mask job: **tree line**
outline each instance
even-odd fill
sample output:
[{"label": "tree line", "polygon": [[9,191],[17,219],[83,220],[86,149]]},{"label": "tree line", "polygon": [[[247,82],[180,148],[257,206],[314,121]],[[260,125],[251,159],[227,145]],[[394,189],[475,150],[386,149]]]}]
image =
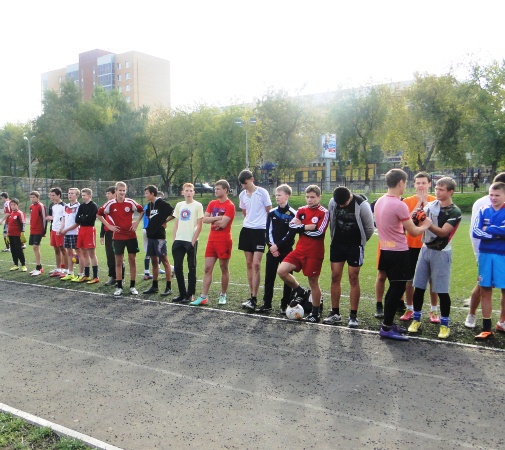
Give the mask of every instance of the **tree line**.
[{"label": "tree line", "polygon": [[[321,154],[320,135],[329,132],[337,134],[337,161],[348,162],[355,168],[364,167],[366,185],[370,180],[368,165],[387,155],[402,153],[402,165],[414,171],[450,166],[463,168],[470,164],[490,167],[492,177],[505,161],[505,61],[495,61],[488,65],[471,64],[463,82],[450,72],[442,76],[415,74],[412,83],[375,85],[338,91],[334,97],[325,103],[315,104],[302,97],[292,97],[284,90],[269,90],[253,105],[236,105],[223,108],[201,104],[185,108],[132,108],[117,91],[107,91],[97,88],[91,101],[83,101],[75,83],[63,83],[61,93],[45,91],[42,114],[28,123],[17,124],[7,123],[0,131],[0,176],[28,176],[28,157],[26,137],[30,139],[33,175],[37,177],[49,173],[52,178],[120,180],[160,174],[166,190],[185,181],[214,181],[223,177],[235,183],[237,174],[246,166],[246,126],[248,141],[248,158],[253,171],[267,162],[275,164],[274,179],[281,182]],[[243,126],[236,126],[239,118]]]}]

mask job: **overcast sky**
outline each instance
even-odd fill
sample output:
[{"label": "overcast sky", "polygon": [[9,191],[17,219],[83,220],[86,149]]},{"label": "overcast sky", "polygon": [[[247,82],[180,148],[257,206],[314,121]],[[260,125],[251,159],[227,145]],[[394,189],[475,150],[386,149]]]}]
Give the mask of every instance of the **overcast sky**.
[{"label": "overcast sky", "polygon": [[117,53],[135,50],[171,61],[171,90],[173,107],[188,106],[201,102],[211,105],[225,105],[239,101],[250,101],[261,96],[270,88],[306,93],[323,92],[375,82],[411,80],[415,71],[442,74],[453,65],[476,59],[484,63],[505,57],[505,41],[503,34],[504,1],[439,0],[435,1],[341,0],[268,0],[236,1],[226,0],[190,0],[96,1],[74,2],[55,0],[7,1],[2,2],[0,36],[1,54],[0,85],[2,89],[0,108],[0,125],[28,121],[41,113],[41,74],[77,62],[79,53],[97,48]]}]

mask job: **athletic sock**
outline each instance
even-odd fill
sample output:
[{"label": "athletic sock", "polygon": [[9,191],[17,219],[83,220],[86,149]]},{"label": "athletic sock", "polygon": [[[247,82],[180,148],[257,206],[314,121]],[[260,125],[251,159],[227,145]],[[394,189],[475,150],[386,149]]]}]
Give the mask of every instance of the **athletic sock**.
[{"label": "athletic sock", "polygon": [[98,278],[98,266],[92,266],[93,276],[93,278]]},{"label": "athletic sock", "polygon": [[448,327],[449,325],[449,317],[440,317],[440,321],[441,325],[446,326]]},{"label": "athletic sock", "polygon": [[350,310],[350,317],[352,318],[356,318],[357,316],[357,310]]},{"label": "athletic sock", "polygon": [[120,280],[115,281],[117,282],[117,287],[121,289],[123,288],[123,282],[124,281]]},{"label": "athletic sock", "polygon": [[413,315],[413,319],[417,321],[421,321],[422,312],[420,311],[414,311]]},{"label": "athletic sock", "polygon": [[152,287],[158,289],[158,280],[153,280],[152,283]]},{"label": "athletic sock", "polygon": [[171,290],[171,281],[167,281],[166,284],[166,288],[167,290]]},{"label": "athletic sock", "polygon": [[431,310],[432,312],[437,314],[438,312],[438,306],[431,306]]},{"label": "athletic sock", "polygon": [[150,257],[146,257],[144,260],[144,268],[145,274],[149,274],[149,269]]},{"label": "athletic sock", "polygon": [[492,327],[492,323],[491,318],[483,318],[483,331],[491,331]]},{"label": "athletic sock", "polygon": [[412,311],[414,311],[414,306],[412,305],[406,305],[407,309],[407,310]]},{"label": "athletic sock", "polygon": [[131,288],[135,287],[135,280],[130,280],[130,288]]},{"label": "athletic sock", "polygon": [[89,267],[85,267],[84,274],[84,276],[89,277],[90,275],[90,269]]},{"label": "athletic sock", "polygon": [[337,315],[340,315],[339,308],[332,308],[332,312]]},{"label": "athletic sock", "polygon": [[319,316],[319,311],[320,307],[319,306],[315,307],[317,306],[312,306],[312,316]]}]

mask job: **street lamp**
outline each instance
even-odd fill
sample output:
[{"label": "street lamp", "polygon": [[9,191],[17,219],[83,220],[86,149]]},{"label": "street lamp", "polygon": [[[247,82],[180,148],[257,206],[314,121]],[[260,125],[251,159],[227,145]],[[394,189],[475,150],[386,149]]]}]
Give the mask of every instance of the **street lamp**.
[{"label": "street lamp", "polygon": [[248,143],[248,125],[250,124],[255,125],[257,120],[253,117],[252,117],[245,121],[237,117],[234,121],[235,124],[241,127],[245,124],[246,144],[246,156],[245,154],[246,169],[249,170],[249,164]]},{"label": "street lamp", "polygon": [[29,177],[29,181],[30,193],[32,190],[32,167],[31,148],[31,140],[36,136],[31,136],[33,137],[29,138],[26,136],[24,136],[24,138],[27,142],[28,146],[28,156],[29,160],[28,165]]}]

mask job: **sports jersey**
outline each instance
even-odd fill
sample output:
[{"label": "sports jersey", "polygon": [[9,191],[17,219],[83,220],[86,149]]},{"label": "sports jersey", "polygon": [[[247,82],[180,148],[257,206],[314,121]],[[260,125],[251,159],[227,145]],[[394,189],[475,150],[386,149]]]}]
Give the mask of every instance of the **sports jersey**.
[{"label": "sports jersey", "polygon": [[[421,234],[417,236],[412,236],[407,232],[406,236],[409,249],[410,248],[421,248],[423,243],[422,242],[422,236]],[[403,201],[408,207],[409,213],[413,212],[419,200],[417,196],[418,195],[414,195],[403,199]],[[427,195],[427,202],[431,202],[437,199],[432,195]]]},{"label": "sports jersey", "polygon": [[390,251],[408,251],[408,246],[402,223],[410,218],[410,216],[407,205],[396,196],[385,194],[377,200],[374,209],[375,219],[379,236],[379,245],[381,250]]},{"label": "sports jersey", "polygon": [[[63,217],[64,221],[64,228],[67,229],[75,224],[75,220],[78,209],[80,205],[79,201],[72,204],[64,204],[64,213]],[[78,235],[78,227],[68,231],[66,235]]]},{"label": "sports jersey", "polygon": [[432,222],[441,229],[446,222],[453,226],[451,233],[447,236],[443,238],[437,236],[429,230],[425,230],[422,236],[422,242],[430,249],[447,251],[451,250],[451,241],[461,221],[461,211],[456,205],[452,204],[441,208],[439,200],[432,201],[424,209],[427,215],[432,221]]},{"label": "sports jersey", "polygon": [[481,240],[474,237],[473,234],[473,226],[479,214],[481,208],[491,205],[491,201],[489,195],[487,195],[475,201],[472,207],[472,211],[469,231],[473,249],[475,257],[478,261],[479,247]]},{"label": "sports jersey", "polygon": [[98,208],[95,202],[91,201],[87,203],[81,203],[79,207],[75,218],[75,222],[80,226],[93,226],[95,225]]},{"label": "sports jersey", "polygon": [[[481,240],[479,248],[479,253],[490,253],[502,255],[505,255],[505,204],[497,212],[492,206],[488,206],[481,209],[472,227],[473,231],[473,237]],[[486,230],[482,230],[485,226]]]},{"label": "sports jersey", "polygon": [[7,198],[4,202],[4,214],[8,214],[11,213],[10,200],[8,199]]},{"label": "sports jersey", "polygon": [[51,222],[51,230],[57,232],[61,230],[61,224],[65,211],[65,203],[61,202],[57,204],[53,204],[50,206],[49,215],[53,217],[53,218]]},{"label": "sports jersey", "polygon": [[294,234],[290,234],[290,238],[285,240],[282,239],[289,233],[289,225],[291,221],[296,215],[296,211],[287,204],[283,207],[278,206],[269,211],[267,216],[266,231],[266,242],[269,247],[274,244],[277,246],[280,253],[285,253],[291,251],[294,244],[295,236]]},{"label": "sports jersey", "polygon": [[7,218],[8,230],[8,236],[20,236],[23,231],[26,221],[25,215],[22,211],[18,210],[16,211],[11,211],[8,220]]},{"label": "sports jersey", "polygon": [[267,212],[265,208],[271,206],[272,204],[268,191],[261,187],[257,187],[250,197],[245,189],[239,194],[240,208],[246,210],[246,215],[243,222],[243,227],[253,229],[265,229],[266,226]]},{"label": "sports jersey", "polygon": [[217,199],[210,201],[205,212],[210,214],[211,217],[224,216],[231,218],[228,223],[224,228],[220,228],[212,222],[211,224],[208,241],[220,241],[228,239],[231,239],[231,228],[235,216],[236,210],[235,206],[232,201],[228,199],[222,203]]},{"label": "sports jersey", "polygon": [[166,239],[166,231],[163,225],[169,217],[173,215],[174,209],[170,204],[161,198],[157,198],[154,203],[149,202],[146,206],[145,213],[148,218],[146,228],[146,237],[153,239]]},{"label": "sports jersey", "polygon": [[[299,208],[296,214],[296,218],[300,220],[301,224],[297,225],[290,221],[290,230],[299,233],[299,238],[296,246],[296,250],[315,259],[324,259],[325,248],[324,243],[325,232],[329,223],[329,214],[327,209],[319,204],[313,207],[305,206]],[[304,225],[310,225],[315,223],[317,229],[309,231],[304,229]],[[283,240],[284,241],[290,238],[288,234]]]},{"label": "sports jersey", "polygon": [[31,204],[30,207],[30,234],[35,235],[41,235],[45,234],[46,218],[46,210],[45,205],[38,201]]},{"label": "sports jersey", "polygon": [[199,219],[203,218],[203,207],[201,203],[196,201],[189,203],[185,201],[177,202],[173,215],[178,221],[176,234],[174,240],[191,242]]},{"label": "sports jersey", "polygon": [[97,214],[100,216],[109,215],[110,223],[115,226],[119,227],[119,231],[114,232],[113,236],[113,240],[127,240],[136,238],[136,231],[131,230],[134,212],[143,213],[143,207],[131,198],[125,198],[124,201],[120,202],[113,198],[100,207]]}]

